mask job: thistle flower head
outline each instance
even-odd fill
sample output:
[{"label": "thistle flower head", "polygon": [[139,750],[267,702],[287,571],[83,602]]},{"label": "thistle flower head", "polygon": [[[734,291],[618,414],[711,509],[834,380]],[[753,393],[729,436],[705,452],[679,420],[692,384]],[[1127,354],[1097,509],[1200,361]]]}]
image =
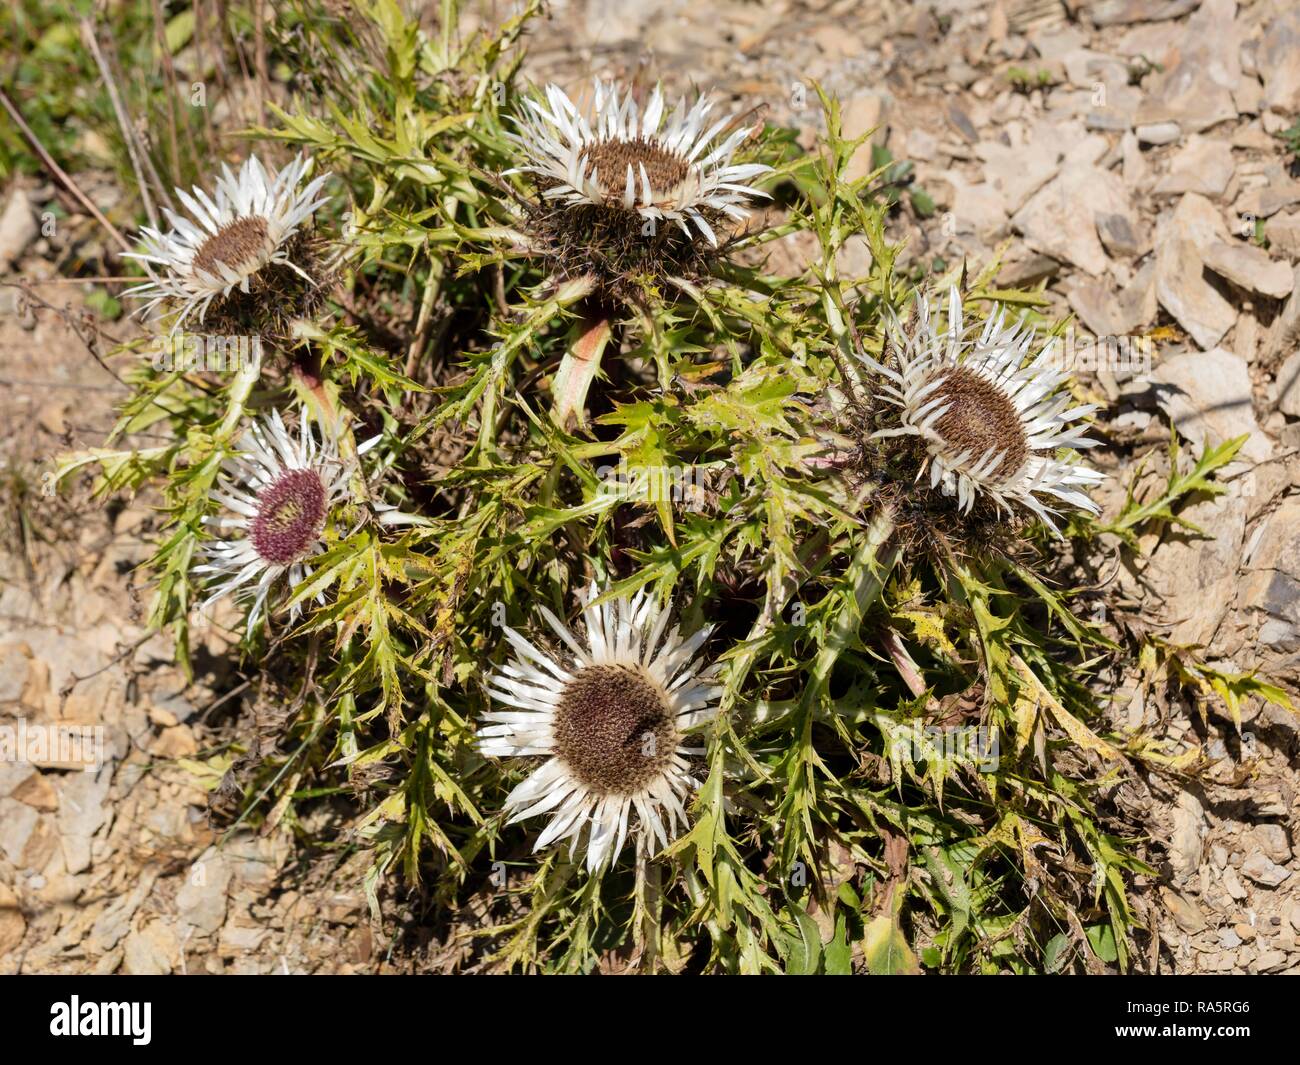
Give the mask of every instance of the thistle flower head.
[{"label": "thistle flower head", "polygon": [[318,440],[304,416],[298,435],[290,433],[277,410],[252,425],[239,441],[239,451],[226,460],[211,497],[229,511],[225,515],[204,520],[222,536],[203,546],[206,561],[193,571],[214,581],[205,606],[229,595],[253,594],[246,630],[251,636],[276,582],[286,574],[293,585],[307,576],[309,559],[323,548],[321,537],[328,516],[349,496],[348,471],[331,439]]},{"label": "thistle flower head", "polygon": [[596,80],[591,114],[581,114],[565,92],[553,83],[545,89],[545,101],[527,98],[517,134],[509,134],[529,161],[517,169],[537,175],[545,186],[542,197],[563,206],[591,205],[676,224],[689,239],[702,238],[716,248],[718,238],[709,220],[724,216],[738,222],[746,217],[745,198],[767,195],[744,184],[772,168],[759,164],[733,164],[732,157],[751,131],[747,126],[720,136],[737,118],[729,114],[709,124],[713,103],[703,96],[688,108],[683,98],[670,113],[660,86],[655,87],[643,111],[638,108],[630,88],[621,92],[615,83]]},{"label": "thistle flower head", "polygon": [[668,628],[672,605],[662,608],[644,592],[597,606],[595,585],[587,589],[584,641],[544,606],[539,609],[571,656],[561,662],[511,628],[503,630],[517,657],[489,676],[489,694],[511,709],[489,712],[480,735],[482,753],[495,757],[542,756],[547,760],[509,795],[504,806],[511,823],[546,812],[552,819],[536,840],[535,851],[569,838],[571,856],[585,840],[587,868],[594,871],[619,854],[630,835],[640,859],[665,846],[687,822],[684,798],[698,783],[690,774],[687,757],[694,752],[683,744],[684,732],[714,716],[721,690],[712,680],[716,668],[694,657],[710,633],[707,627],[684,639],[676,626]]},{"label": "thistle flower head", "polygon": [[212,196],[196,185],[190,194],[178,188],[175,193],[192,218],[163,209],[172,229],[165,233],[147,226],[140,230],[144,252],[123,254],[151,266],[152,279],[127,291],[127,295],[147,301],[140,312],[147,315],[163,304],[173,305],[178,309],[170,327],[173,333],[193,314],[202,323],[214,301],[228,296],[236,289],[248,295],[252,280],[272,265],[283,266],[312,284],[312,278],[291,260],[290,243],[300,227],[329,198],[316,196],[326,178],[321,176],[300,188],[310,162],[303,155],[279,172],[268,172],[256,156],[250,156],[236,175],[224,163]]},{"label": "thistle flower head", "polygon": [[1054,520],[1063,505],[1096,513],[1098,508],[1085,492],[1104,477],[1080,461],[1061,454],[1064,449],[1082,449],[1095,445],[1079,422],[1095,409],[1095,405],[1074,405],[1070,394],[1060,388],[1068,374],[1051,366],[1052,347],[1028,359],[1034,332],[1018,323],[1007,324],[1005,309],[999,308],[978,330],[965,327],[960,296],[955,286],[949,293],[946,324],[940,327],[938,307],[919,297],[912,323],[907,328],[892,320],[886,348],[894,353],[894,366],[861,354],[862,363],[876,376],[875,391],[896,414],[893,424],[876,430],[874,438],[915,437],[924,444],[926,458],[916,477],[928,476],[930,486],[955,499],[961,512],[968,513],[979,499],[988,499],[1003,513],[1022,507],[1057,532]]},{"label": "thistle flower head", "polygon": [[762,164],[733,162],[736,151],[753,130],[729,114],[713,120],[713,102],[703,96],[689,107],[683,98],[669,111],[661,87],[656,86],[642,110],[630,90],[597,79],[590,108],[581,111],[558,85],[547,85],[542,98],[526,98],[516,133],[508,134],[524,159],[510,173],[530,173],[535,179],[539,200],[529,211],[532,241],[546,250],[561,274],[594,274],[614,290],[627,287],[629,277],[693,274],[700,263],[718,252],[722,223],[739,223],[748,216],[747,200],[767,195],[748,184],[772,168]]}]

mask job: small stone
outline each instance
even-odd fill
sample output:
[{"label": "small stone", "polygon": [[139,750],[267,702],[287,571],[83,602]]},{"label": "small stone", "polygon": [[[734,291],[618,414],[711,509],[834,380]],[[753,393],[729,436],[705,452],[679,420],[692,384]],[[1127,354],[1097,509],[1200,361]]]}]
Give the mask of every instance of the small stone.
[{"label": "small stone", "polygon": [[949,103],[945,113],[950,125],[966,141],[971,144],[975,144],[979,139],[978,131],[966,112],[954,100]]},{"label": "small stone", "polygon": [[85,945],[96,953],[105,953],[113,949],[130,931],[130,922],[134,914],[134,909],[125,904],[125,900],[119,900],[107,909],[96,919],[89,935],[84,941]]},{"label": "small stone", "polygon": [[1243,900],[1248,897],[1248,892],[1242,884],[1235,870],[1230,866],[1222,871],[1221,879],[1224,889],[1232,899],[1239,901]]},{"label": "small stone", "polygon": [[946,80],[962,89],[971,89],[974,93],[974,88],[980,77],[980,72],[969,64],[959,58],[950,61],[945,69]]},{"label": "small stone", "polygon": [[243,954],[255,953],[270,932],[267,928],[238,923],[232,920],[222,927],[218,942],[218,950],[224,958],[233,958]]},{"label": "small stone", "polygon": [[854,53],[855,43],[850,35],[844,33],[836,26],[829,24],[824,24],[814,28],[809,35],[809,39],[816,43],[820,50],[825,54],[834,58],[843,59]]},{"label": "small stone", "polygon": [[1220,934],[1220,946],[1226,949],[1235,949],[1241,945],[1242,941],[1237,932],[1232,929],[1225,929]]},{"label": "small stone", "polygon": [[1264,103],[1270,110],[1283,115],[1292,116],[1300,110],[1300,10],[1292,8],[1274,19],[1263,32],[1257,54],[1259,72],[1264,85]]},{"label": "small stone", "polygon": [[[1062,162],[1062,169],[1078,167],[1098,166],[1110,149],[1109,141],[1105,137],[1098,134],[1092,134],[1071,145],[1065,153]],[[1102,168],[1105,172],[1109,172],[1106,168]]]},{"label": "small stone", "polygon": [[1173,825],[1169,853],[1171,863],[1176,873],[1187,876],[1201,864],[1204,832],[1204,811],[1197,797],[1191,791],[1182,791],[1172,814]]},{"label": "small stone", "polygon": [[1005,263],[997,276],[997,286],[1006,288],[1030,287],[1045,279],[1053,277],[1059,273],[1061,265],[1058,261],[1050,257],[1037,254],[1031,254],[1025,257]]},{"label": "small stone", "polygon": [[1253,851],[1243,864],[1242,869],[1243,874],[1251,880],[1266,887],[1276,887],[1290,877],[1290,872],[1272,861],[1261,851]]},{"label": "small stone", "polygon": [[1071,306],[1084,326],[1097,337],[1120,336],[1128,332],[1118,318],[1118,304],[1108,283],[1075,276],[1068,281],[1067,295]]},{"label": "small stone", "polygon": [[1265,132],[1276,137],[1281,135],[1290,125],[1287,117],[1282,114],[1271,111],[1266,111],[1260,117],[1261,126]]},{"label": "small stone", "polygon": [[150,747],[150,752],[154,757],[162,759],[174,759],[191,757],[198,751],[198,745],[191,729],[186,725],[179,725],[164,729]]},{"label": "small stone", "polygon": [[1271,163],[1257,177],[1262,180],[1245,187],[1235,200],[1232,206],[1238,215],[1253,220],[1270,218],[1280,211],[1300,202],[1300,182],[1293,180],[1284,167]]},{"label": "small stone", "polygon": [[[1260,793],[1255,800],[1256,814],[1261,817],[1285,817],[1289,815],[1289,801],[1279,790],[1268,790]],[[1272,521],[1278,521],[1280,533],[1286,527],[1281,525],[1280,519],[1288,517],[1279,509],[1272,517]],[[1300,498],[1287,501],[1297,508],[1290,516],[1294,519],[1300,512]],[[1251,559],[1255,564],[1262,552],[1257,550],[1257,554]],[[1297,526],[1293,524],[1289,528],[1292,532]],[[1293,537],[1291,542],[1294,546],[1296,542]],[[1300,574],[1300,569],[1293,571]]]},{"label": "small stone", "polygon": [[31,648],[25,643],[0,645],[0,704],[16,702],[21,698],[26,686],[28,668],[32,655]]},{"label": "small stone", "polygon": [[1251,971],[1257,974],[1275,971],[1286,965],[1288,955],[1282,950],[1266,950],[1261,952],[1251,965]]},{"label": "small stone", "polygon": [[1273,862],[1284,864],[1292,858],[1292,851],[1287,836],[1286,830],[1281,825],[1269,823],[1256,825],[1252,833],[1266,856]]},{"label": "small stone", "polygon": [[177,718],[170,712],[158,706],[152,706],[148,712],[149,720],[154,724],[162,728],[168,728],[176,726],[179,723]]},{"label": "small stone", "polygon": [[1059,175],[1036,193],[1012,219],[1013,225],[1024,235],[1025,243],[1035,251],[1073,264],[1095,277],[1105,272],[1109,261],[1098,234],[1098,217],[1121,215],[1133,230],[1136,226],[1127,190],[1122,180],[1112,172],[1090,165],[1064,166]]},{"label": "small stone", "polygon": [[1181,28],[1172,47],[1161,47],[1162,68],[1143,82],[1145,94],[1135,116],[1136,123],[1142,125],[1176,121],[1185,133],[1194,133],[1238,118],[1233,95],[1241,80],[1239,53],[1244,30],[1236,21],[1237,0],[1203,0]]},{"label": "small stone", "polygon": [[1238,112],[1244,115],[1257,115],[1261,110],[1263,103],[1263,89],[1259,81],[1252,77],[1245,77],[1233,92],[1233,100]]},{"label": "small stone", "polygon": [[79,772],[67,775],[60,784],[58,818],[65,865],[68,872],[74,874],[84,871],[91,866],[91,839],[103,823],[106,816],[105,801],[111,781],[110,767],[105,766],[97,773]]},{"label": "small stone", "polygon": [[1214,349],[1236,322],[1237,312],[1203,277],[1204,260],[1192,240],[1174,237],[1163,241],[1157,249],[1156,270],[1156,292],[1159,303],[1166,309],[1203,349]]},{"label": "small stone", "polygon": [[1233,351],[1247,362],[1251,364],[1255,361],[1260,341],[1262,337],[1262,328],[1254,314],[1249,311],[1243,311],[1238,320],[1234,334],[1233,345]]},{"label": "small stone", "polygon": [[25,189],[15,188],[11,194],[0,217],[0,273],[11,268],[39,233],[35,209]]},{"label": "small stone", "polygon": [[1230,145],[1226,141],[1193,136],[1172,160],[1169,172],[1160,179],[1154,189],[1154,194],[1170,196],[1193,192],[1213,198],[1222,196],[1232,178],[1235,168]]},{"label": "small stone", "polygon": [[7,797],[0,799],[0,851],[14,867],[23,868],[23,857],[28,843],[36,829],[40,816],[36,809]]},{"label": "small stone", "polygon": [[1245,125],[1238,126],[1232,135],[1232,143],[1235,148],[1271,153],[1277,146],[1276,139],[1270,136],[1264,131],[1260,122],[1252,122]]},{"label": "small stone", "polygon": [[37,422],[47,432],[54,436],[62,436],[67,432],[66,405],[62,402],[56,401],[43,405],[37,412]]},{"label": "small stone", "polygon": [[1300,349],[1300,265],[1297,265],[1293,274],[1293,292],[1269,328],[1261,352],[1261,359],[1267,363],[1290,356],[1294,352]]},{"label": "small stone", "polygon": [[1161,897],[1165,906],[1180,929],[1189,934],[1197,934],[1205,929],[1206,922],[1198,907],[1185,896],[1167,888],[1161,888]]},{"label": "small stone", "polygon": [[845,179],[851,181],[864,177],[872,171],[872,145],[883,143],[888,132],[886,122],[888,111],[888,101],[884,96],[874,93],[865,93],[850,100],[844,107],[842,118],[842,132],[845,139],[854,139],[865,134],[870,130],[875,129],[873,136],[859,146],[846,169]]},{"label": "small stone", "polygon": [[31,765],[14,761],[0,760],[0,798],[6,797],[36,771]]},{"label": "small stone", "polygon": [[1064,67],[1066,81],[1075,88],[1090,90],[1099,83],[1108,88],[1114,84],[1127,84],[1128,76],[1127,68],[1123,62],[1110,56],[1083,47],[1072,50],[1059,58]]},{"label": "small stone", "polygon": [[200,933],[213,934],[223,925],[226,912],[228,890],[231,878],[231,866],[224,857],[210,847],[189,869],[184,884],[177,893],[176,902],[178,913],[182,921]]},{"label": "small stone", "polygon": [[[173,723],[187,721],[198,711],[192,701],[179,694],[163,696],[154,695],[154,706],[160,713],[164,713],[173,719]],[[849,242],[845,242],[847,247]]]},{"label": "small stone", "polygon": [[170,928],[161,921],[153,921],[141,929],[130,933],[124,942],[123,971],[129,975],[169,975],[173,969],[173,959],[178,956],[178,944]]},{"label": "small stone", "polygon": [[1294,284],[1292,269],[1285,263],[1272,260],[1264,250],[1256,246],[1243,243],[1217,242],[1204,250],[1203,263],[1214,272],[1241,288],[1274,298],[1284,298],[1292,292]]},{"label": "small stone", "polygon": [[1136,126],[1135,133],[1139,142],[1154,146],[1159,146],[1176,142],[1181,134],[1179,126],[1176,122],[1168,121],[1166,122],[1152,123]]},{"label": "small stone", "polygon": [[1170,20],[1178,18],[1195,9],[1201,0],[1096,0],[1082,10],[1095,26],[1105,26]]},{"label": "small stone", "polygon": [[[1270,623],[1260,629],[1259,641],[1286,651],[1300,648],[1300,541],[1294,533],[1300,525],[1300,498],[1294,497],[1286,500],[1267,517],[1255,536],[1254,547],[1247,561],[1248,566],[1238,594],[1240,605],[1267,614]],[[1278,801],[1270,804],[1268,813],[1264,815],[1263,806],[1268,796],[1260,796],[1260,813],[1264,816],[1285,816],[1287,809],[1275,791]],[[1286,839],[1284,834],[1280,841],[1275,838],[1270,846],[1278,853],[1269,857],[1280,860],[1280,850]],[[1260,846],[1267,854],[1270,848]]]},{"label": "small stone", "polygon": [[52,812],[58,809],[58,795],[47,777],[39,772],[34,772],[10,792],[10,797],[43,812]]},{"label": "small stone", "polygon": [[1254,927],[1247,923],[1243,922],[1239,922],[1233,927],[1234,932],[1242,942],[1250,942],[1254,940],[1256,936],[1256,931]]},{"label": "small stone", "polygon": [[906,148],[905,157],[911,160],[925,162],[930,162],[935,159],[938,151],[938,139],[923,129],[916,128],[908,131],[906,137]]},{"label": "small stone", "polygon": [[17,895],[8,885],[0,883],[0,957],[4,956],[22,943],[26,930],[26,923]]},{"label": "small stone", "polygon": [[1222,443],[1243,434],[1250,437],[1242,448],[1242,455],[1259,462],[1271,456],[1272,446],[1256,421],[1252,404],[1252,386],[1248,364],[1234,352],[1217,347],[1204,352],[1191,351],[1164,359],[1155,369],[1153,377],[1157,384],[1157,399],[1182,436],[1200,446]]},{"label": "small stone", "polygon": [[987,183],[968,184],[955,170],[949,176],[948,180],[954,191],[951,214],[958,234],[974,234],[983,239],[992,239],[1004,234],[1006,226],[1006,216],[1001,195]]},{"label": "small stone", "polygon": [[1172,214],[1165,214],[1160,220],[1157,230],[1157,240],[1176,238],[1189,239],[1202,254],[1213,243],[1230,241],[1221,211],[1205,197],[1193,192],[1182,197]]},{"label": "small stone", "polygon": [[1096,218],[1098,233],[1105,249],[1114,258],[1132,258],[1144,254],[1150,244],[1140,239],[1130,215],[1104,213],[1099,213]]},{"label": "small stone", "polygon": [[1293,260],[1300,259],[1300,213],[1276,214],[1265,223],[1265,235],[1268,240],[1270,248]]},{"label": "small stone", "polygon": [[1184,195],[1173,212],[1164,214],[1157,227],[1155,246],[1155,292],[1157,300],[1192,336],[1201,347],[1213,348],[1236,322],[1237,312],[1205,279],[1202,254],[1213,243],[1229,241],[1229,237],[1220,212],[1207,198],[1195,193]]},{"label": "small stone", "polygon": [[1126,132],[1131,127],[1131,120],[1129,116],[1118,111],[1090,111],[1085,117],[1085,123],[1088,129],[1105,132]]},{"label": "small stone", "polygon": [[1121,138],[1120,146],[1122,166],[1122,174],[1124,182],[1131,192],[1144,191],[1150,184],[1150,167],[1143,155],[1136,135],[1131,130]]},{"label": "small stone", "polygon": [[1009,214],[1017,212],[1033,194],[1056,175],[1060,167],[1060,154],[1055,145],[1041,145],[1035,141],[1027,145],[1008,146],[996,141],[984,141],[976,146],[976,152],[984,162],[984,175],[987,183],[1001,194],[1003,210]]}]

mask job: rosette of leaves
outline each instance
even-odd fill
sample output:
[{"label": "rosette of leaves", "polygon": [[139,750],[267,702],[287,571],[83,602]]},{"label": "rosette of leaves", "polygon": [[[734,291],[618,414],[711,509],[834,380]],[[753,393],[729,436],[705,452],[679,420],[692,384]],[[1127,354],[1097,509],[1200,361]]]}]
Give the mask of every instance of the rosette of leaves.
[{"label": "rosette of leaves", "polygon": [[[119,430],[172,432],[173,441],[147,450],[107,449],[67,460],[62,474],[97,463],[104,492],[157,486],[171,522],[152,565],[158,581],[153,620],[187,645],[192,563],[215,470],[248,412],[293,393],[331,416],[345,440],[382,436],[367,458],[386,473],[385,502],[425,519],[402,533],[373,522],[339,523],[282,609],[301,608],[303,621],[272,644],[245,645],[263,699],[279,709],[269,730],[234,729],[241,769],[222,792],[241,818],[289,820],[318,794],[346,785],[357,797],[351,836],[368,852],[370,904],[396,936],[387,901],[400,890],[423,890],[436,938],[458,969],[750,971],[1022,971],[1138,965],[1149,946],[1131,887],[1152,871],[1139,855],[1134,766],[1188,773],[1196,760],[1108,726],[1101,677],[1142,657],[1141,636],[1076,615],[1071,603],[1103,601],[1105,591],[1067,586],[1085,552],[1153,523],[1174,521],[1187,496],[1210,491],[1229,450],[1206,454],[1191,474],[1176,461],[1161,499],[1135,499],[1111,522],[1077,514],[1058,545],[1039,522],[947,552],[899,535],[898,496],[833,457],[855,441],[842,372],[860,352],[881,356],[889,316],[905,317],[914,295],[896,273],[880,172],[849,181],[847,164],[862,143],[841,137],[838,103],[823,97],[826,131],[814,154],[799,153],[790,134],[767,128],[746,148],[787,213],[753,226],[695,277],[644,289],[609,315],[605,357],[576,419],[554,416],[554,380],[589,319],[589,280],[557,276],[517,238],[515,205],[500,176],[515,160],[508,121],[524,100],[518,45],[534,6],[497,29],[460,38],[451,2],[428,29],[382,1],[346,22],[311,4],[288,5],[269,39],[298,59],[298,97],[262,135],[310,152],[339,182],[336,213],[316,222],[336,234],[339,279],[321,315],[272,358],[257,380],[214,380],[140,370]],[[571,620],[593,581],[606,601],[642,593],[682,604],[682,632],[713,626],[706,652],[719,663],[720,710],[705,729],[700,785],[684,832],[644,866],[617,861],[591,874],[563,849],[531,853],[537,828],[504,825],[503,802],[531,767],[484,758],[477,741],[491,668],[505,665],[503,627],[524,628],[540,607]],[[966,314],[980,319],[996,304],[1034,312],[1042,296],[993,288],[996,263],[970,275],[954,269]],[[1269,696],[1259,680],[1209,673],[1186,648],[1158,652],[1187,688]],[[812,233],[820,252],[794,277],[768,270],[767,251],[794,232]],[[839,255],[850,236],[866,239],[872,262],[865,276],[842,276]],[[651,471],[691,471],[689,493],[656,490]],[[983,736],[984,747],[953,747],[952,736]]]}]

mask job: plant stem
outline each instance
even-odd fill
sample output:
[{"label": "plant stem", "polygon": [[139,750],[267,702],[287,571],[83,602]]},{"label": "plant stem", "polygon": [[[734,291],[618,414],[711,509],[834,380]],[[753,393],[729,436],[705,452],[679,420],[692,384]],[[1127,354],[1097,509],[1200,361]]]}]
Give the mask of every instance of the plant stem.
[{"label": "plant stem", "polygon": [[248,360],[241,365],[229,390],[229,405],[224,419],[214,435],[220,443],[229,440],[239,425],[244,413],[247,401],[261,373],[261,359],[260,346],[255,345],[258,355],[255,359]]},{"label": "plant stem", "polygon": [[820,650],[812,668],[812,682],[808,690],[809,697],[825,690],[835,663],[855,637],[867,607],[878,597],[899,556],[899,548],[887,546],[895,527],[893,513],[883,507],[872,520],[866,539],[852,560],[849,571],[854,602],[840,611],[825,644]]}]

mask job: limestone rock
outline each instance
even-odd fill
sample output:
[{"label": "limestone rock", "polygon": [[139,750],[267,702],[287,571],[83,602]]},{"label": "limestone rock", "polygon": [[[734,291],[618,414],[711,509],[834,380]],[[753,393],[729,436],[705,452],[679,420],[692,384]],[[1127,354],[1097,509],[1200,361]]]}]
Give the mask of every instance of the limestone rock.
[{"label": "limestone rock", "polygon": [[35,209],[24,189],[16,187],[10,195],[0,216],[0,272],[4,272],[16,263],[18,259],[38,234]]},{"label": "limestone rock", "polygon": [[176,938],[172,931],[164,922],[155,920],[127,936],[124,946],[123,971],[129,975],[167,975],[173,971],[174,961],[178,956],[179,948]]},{"label": "limestone rock", "polygon": [[1241,79],[1239,54],[1242,31],[1236,22],[1236,0],[1205,0],[1184,25],[1178,45],[1169,51],[1173,62],[1151,81],[1149,93],[1134,118],[1139,126],[1175,121],[1185,133],[1197,132],[1235,118],[1237,111],[1233,95]]},{"label": "limestone rock", "polygon": [[1287,358],[1300,348],[1300,264],[1293,273],[1293,291],[1279,315],[1275,318],[1268,331],[1261,353],[1261,361],[1268,365]]},{"label": "limestone rock", "polygon": [[1274,298],[1284,298],[1292,292],[1294,285],[1292,271],[1286,263],[1275,261],[1260,247],[1239,242],[1218,242],[1205,249],[1203,257],[1206,266],[1238,287]]},{"label": "limestone rock", "polygon": [[0,958],[20,945],[26,932],[26,921],[15,892],[7,885],[0,883]]},{"label": "limestone rock", "polygon": [[1011,221],[1033,250],[1072,263],[1095,277],[1105,272],[1109,261],[1098,233],[1098,216],[1119,216],[1124,222],[1109,221],[1108,225],[1124,224],[1134,231],[1137,225],[1123,181],[1110,171],[1089,165],[1064,168],[1057,177],[1032,197]]},{"label": "limestone rock", "polygon": [[1230,144],[1226,140],[1193,136],[1172,160],[1169,172],[1158,181],[1154,190],[1155,195],[1177,195],[1194,192],[1213,198],[1221,197],[1231,181],[1235,167]]},{"label": "limestone rock", "polygon": [[1236,322],[1237,312],[1203,277],[1203,260],[1196,246],[1191,240],[1176,237],[1162,242],[1157,250],[1156,271],[1156,291],[1159,302],[1179,323],[1203,349],[1215,348]]},{"label": "limestone rock", "polygon": [[1277,408],[1287,415],[1300,418],[1300,350],[1296,350],[1283,364],[1278,372],[1276,382],[1277,394]]},{"label": "limestone rock", "polygon": [[1264,84],[1264,105],[1275,112],[1291,117],[1300,111],[1300,10],[1293,7],[1272,20],[1261,37],[1257,58],[1260,74]]},{"label": "limestone rock", "polygon": [[214,934],[221,926],[225,919],[232,870],[227,858],[210,847],[190,869],[184,885],[177,894],[176,903],[179,915],[183,922],[203,934]]},{"label": "limestone rock", "polygon": [[1262,462],[1271,456],[1272,446],[1256,421],[1253,410],[1251,381],[1248,366],[1241,357],[1225,349],[1216,347],[1204,352],[1191,351],[1165,359],[1156,367],[1153,376],[1157,384],[1160,405],[1165,409],[1181,436],[1193,442],[1198,449],[1244,435],[1250,436],[1239,454],[1244,458]]},{"label": "limestone rock", "polygon": [[1251,880],[1266,887],[1276,887],[1282,883],[1290,877],[1290,872],[1272,861],[1261,851],[1254,851],[1242,865],[1242,873]]}]

